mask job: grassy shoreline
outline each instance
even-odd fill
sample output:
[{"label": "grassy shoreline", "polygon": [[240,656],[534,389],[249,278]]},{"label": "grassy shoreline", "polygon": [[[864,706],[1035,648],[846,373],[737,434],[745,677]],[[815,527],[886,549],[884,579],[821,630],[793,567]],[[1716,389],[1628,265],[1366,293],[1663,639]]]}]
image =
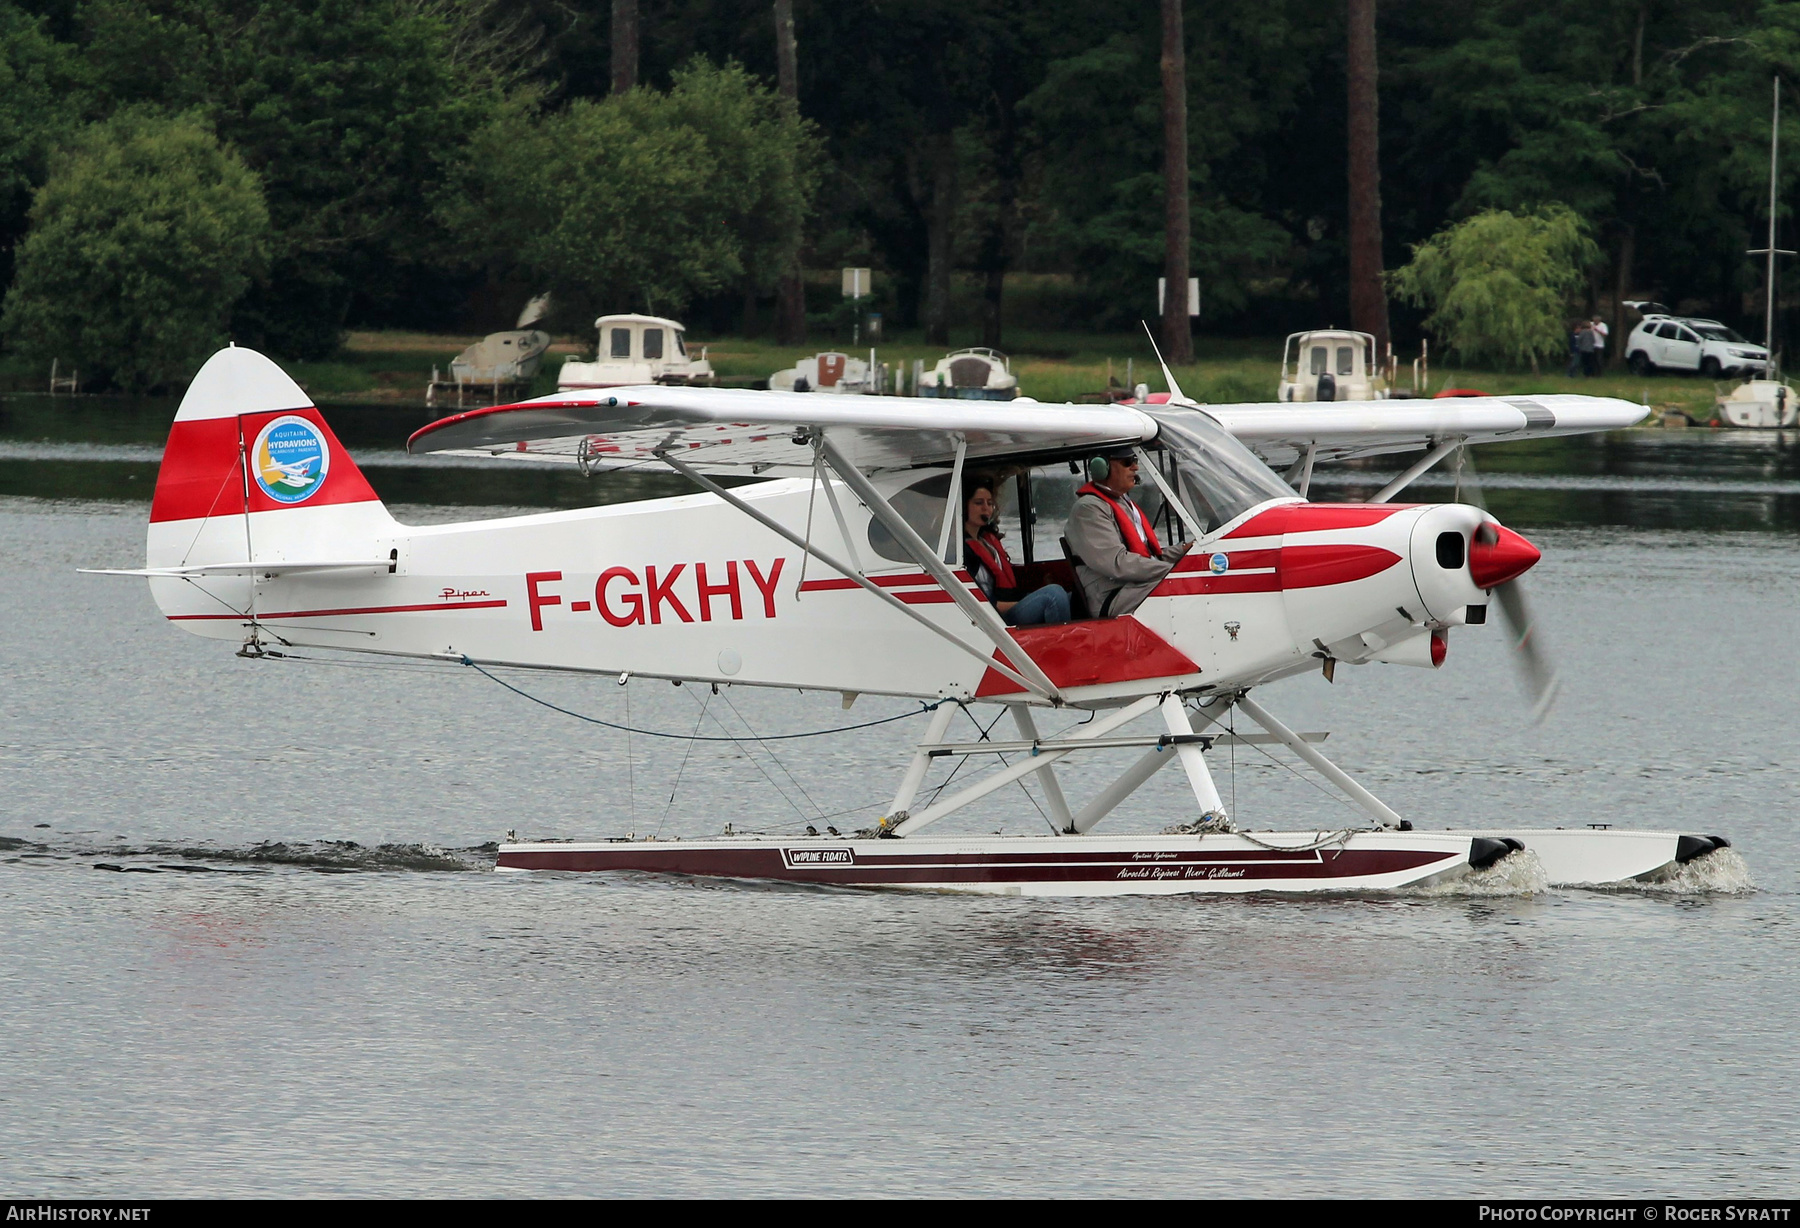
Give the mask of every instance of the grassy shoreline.
[{"label": "grassy shoreline", "polygon": [[[447,375],[452,357],[479,337],[394,331],[349,333],[340,354],[327,361],[282,364],[317,399],[343,403],[422,407],[432,366]],[[1111,376],[1121,383],[1141,382],[1160,392],[1164,384],[1148,340],[1140,333],[1087,333],[1015,330],[1007,346],[1024,395],[1051,402],[1098,398]],[[1508,395],[1570,393],[1615,397],[1646,405],[1646,413],[1678,411],[1702,423],[1713,416],[1713,399],[1728,383],[1663,375],[1642,379],[1620,368],[1596,378],[1569,378],[1553,373],[1501,372],[1433,363],[1427,390],[1461,387]],[[1274,400],[1283,338],[1250,339],[1197,337],[1197,361],[1174,372],[1186,392],[1204,403],[1265,402]],[[690,349],[697,353],[704,347],[722,382],[741,384],[762,380],[806,354],[840,348],[866,357],[869,347],[818,335],[802,346],[779,346],[764,338],[689,334]],[[917,358],[929,369],[948,347],[925,345],[917,333],[902,334],[875,348],[881,361],[910,367]],[[592,337],[559,336],[530,393],[538,396],[555,391],[555,374],[564,357],[592,352]],[[9,384],[17,391],[41,391],[13,359],[8,365]],[[955,349],[975,342],[973,336],[955,338]],[[1402,364],[1402,384],[1411,379],[1408,364]]]}]

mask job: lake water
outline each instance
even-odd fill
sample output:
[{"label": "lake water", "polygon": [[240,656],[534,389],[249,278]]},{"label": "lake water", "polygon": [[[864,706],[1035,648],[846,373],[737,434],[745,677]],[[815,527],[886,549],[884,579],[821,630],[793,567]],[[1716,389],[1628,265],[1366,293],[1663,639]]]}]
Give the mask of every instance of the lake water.
[{"label": "lake water", "polygon": [[[1796,848],[1800,450],[1780,435],[1652,432],[1481,456],[1489,503],[1546,550],[1530,582],[1565,688],[1545,725],[1528,724],[1498,628],[1459,630],[1441,672],[1369,666],[1270,686],[1258,698],[1298,728],[1330,730],[1332,756],[1419,825],[1612,823],[1727,834],[1742,858],[1663,888],[1342,898],[1046,901],[828,892],[623,876],[493,875],[489,845],[513,828],[522,836],[675,835],[867,822],[892,792],[913,722],[804,742],[696,744],[626,737],[547,711],[460,667],[253,662],[169,628],[138,581],[75,575],[75,567],[141,564],[144,505],[169,407],[74,402],[69,417],[22,398],[0,405],[0,1034],[0,1190],[11,1196],[760,1194],[1794,1196],[1800,939]],[[817,730],[907,710],[869,697],[842,713],[836,697],[508,675],[535,695],[607,719],[681,733]],[[440,518],[671,489],[404,464],[395,449],[408,424],[332,415],[401,519]],[[1257,751],[1216,769],[1240,820],[1262,826],[1342,825],[1354,812]],[[1108,822],[1122,831],[1161,826],[1186,787],[1165,773]],[[969,815],[969,830],[1042,830],[1034,802],[1017,792]]]}]

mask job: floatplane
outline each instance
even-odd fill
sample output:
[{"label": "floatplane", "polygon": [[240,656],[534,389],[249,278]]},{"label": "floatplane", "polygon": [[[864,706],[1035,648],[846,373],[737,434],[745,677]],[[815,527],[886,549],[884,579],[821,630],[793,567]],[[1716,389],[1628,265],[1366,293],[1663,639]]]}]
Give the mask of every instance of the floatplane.
[{"label": "floatplane", "polygon": [[[1609,430],[1636,422],[1641,406],[1576,395],[1262,405],[1201,405],[1184,396],[1165,367],[1167,398],[1102,406],[818,395],[655,385],[572,391],[453,414],[414,433],[409,450],[572,465],[587,473],[655,466],[688,478],[702,493],[469,523],[408,527],[393,519],[307,395],[268,357],[233,346],[206,362],[177,410],[154,493],[143,569],[158,607],[177,626],[254,656],[310,648],[635,679],[911,698],[931,708],[924,735],[896,767],[898,786],[876,825],[855,834],[502,843],[499,870],[642,871],[855,886],[1039,895],[1380,890],[1445,881],[1530,850],[1550,884],[1610,883],[1661,875],[1728,844],[1723,838],[1670,831],[1569,828],[1422,830],[1376,797],[1252,696],[1280,678],[1373,662],[1440,668],[1451,636],[1503,624],[1529,642],[1519,579],[1540,552],[1477,505],[1392,502],[1420,474],[1467,444]],[[1170,538],[1198,543],[1139,607],[1124,616],[1009,628],[960,563],[964,479],[977,471],[1011,485],[1023,528],[1021,583],[1075,582],[1067,559],[1032,550],[1034,509],[1091,456],[1133,448],[1145,476],[1142,503]],[[1239,830],[1215,786],[1208,754],[1233,741],[1285,747],[1368,816],[1343,830]],[[1044,835],[940,835],[931,828],[1028,776],[1039,785],[1052,830]],[[1312,503],[1306,496],[1315,464],[1423,448],[1424,455],[1365,503]],[[1096,827],[1130,795],[1165,768],[1183,773],[1193,809],[1156,834],[1103,834]],[[952,716],[980,704],[1003,707],[1017,738],[953,740]],[[1125,771],[1076,797],[1074,766],[1086,756],[1135,750]],[[990,769],[954,792],[924,793],[933,767],[972,758]],[[1077,720],[1047,736],[1038,722],[1061,713]]]}]

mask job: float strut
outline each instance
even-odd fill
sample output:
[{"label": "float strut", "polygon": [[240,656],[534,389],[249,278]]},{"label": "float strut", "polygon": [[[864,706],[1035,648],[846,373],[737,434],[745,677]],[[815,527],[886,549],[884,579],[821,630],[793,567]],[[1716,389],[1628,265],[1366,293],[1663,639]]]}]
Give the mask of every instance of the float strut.
[{"label": "float strut", "polygon": [[[1049,817],[1053,831],[1060,835],[1072,829],[1074,824],[1067,802],[1054,771],[1053,762],[1046,760],[1038,774],[1050,813]],[[1012,712],[1021,736],[1034,742],[1040,741],[1040,737],[1034,718],[1027,705],[1012,705]]]},{"label": "float strut", "polygon": [[[911,805],[931,765],[931,758],[921,744],[912,758],[888,814],[897,821]],[[933,714],[922,742],[926,745],[941,742],[959,706],[951,699],[942,699]]]},{"label": "float strut", "polygon": [[[1187,774],[1203,820],[1226,817],[1226,810],[1207,767],[1201,745],[1190,742],[1176,744],[1175,749]],[[1170,693],[1162,699],[1161,710],[1170,734],[1190,735],[1194,732],[1184,704],[1178,696]]]}]

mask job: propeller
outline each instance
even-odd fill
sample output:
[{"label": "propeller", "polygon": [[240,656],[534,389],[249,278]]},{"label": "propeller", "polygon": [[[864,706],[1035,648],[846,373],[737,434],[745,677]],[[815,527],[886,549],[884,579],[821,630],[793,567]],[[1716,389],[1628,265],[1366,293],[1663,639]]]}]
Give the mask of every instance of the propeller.
[{"label": "propeller", "polygon": [[[1513,660],[1522,687],[1531,706],[1531,722],[1542,723],[1556,699],[1561,679],[1543,642],[1540,628],[1523,585],[1522,573],[1536,558],[1537,552],[1517,534],[1489,523],[1480,530],[1471,544],[1471,571],[1502,576],[1491,588],[1513,648]],[[1457,450],[1455,468],[1457,483],[1456,501],[1471,504],[1487,512],[1487,505],[1466,444]],[[1530,559],[1525,558],[1521,549],[1530,551]]]}]

